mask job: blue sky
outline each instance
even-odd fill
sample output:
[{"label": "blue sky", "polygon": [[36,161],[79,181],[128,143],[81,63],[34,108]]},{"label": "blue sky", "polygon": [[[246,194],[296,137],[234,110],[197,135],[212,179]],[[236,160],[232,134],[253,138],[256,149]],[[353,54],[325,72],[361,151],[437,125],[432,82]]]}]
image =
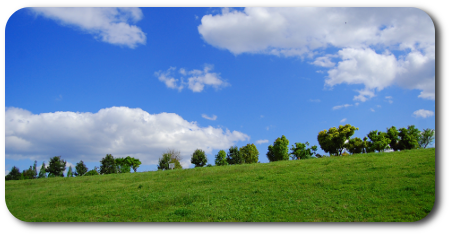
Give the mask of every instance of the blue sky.
[{"label": "blue sky", "polygon": [[434,25],[427,14],[415,8],[209,8],[99,8],[63,9],[25,8],[13,13],[5,27],[5,172],[15,165],[24,171],[37,160],[39,166],[51,157],[60,155],[73,166],[82,159],[91,170],[107,153],[117,157],[135,156],[144,163],[137,171],[156,170],[157,159],[170,147],[181,150],[183,167],[194,167],[189,163],[191,154],[197,147],[207,151],[208,163],[214,163],[214,154],[233,145],[240,147],[250,143],[256,143],[261,163],[268,162],[266,155],[268,145],[284,134],[292,144],[305,141],[318,146],[317,135],[319,131],[348,123],[359,128],[354,136],[362,138],[372,130],[384,130],[393,125],[398,128],[414,125],[421,130],[427,128],[435,129],[435,46]]}]

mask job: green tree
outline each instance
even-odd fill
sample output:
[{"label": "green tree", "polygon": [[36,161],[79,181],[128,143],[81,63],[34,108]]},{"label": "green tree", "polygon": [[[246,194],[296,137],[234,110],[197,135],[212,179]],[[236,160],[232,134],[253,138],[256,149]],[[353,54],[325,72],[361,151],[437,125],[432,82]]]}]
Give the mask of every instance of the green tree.
[{"label": "green tree", "polygon": [[69,165],[68,174],[67,172],[67,177],[73,177],[73,175],[74,175],[72,171],[72,167],[70,166]]},{"label": "green tree", "polygon": [[399,136],[399,132],[396,128],[395,126],[391,126],[391,127],[387,129],[386,134],[386,135],[390,140],[389,146],[395,151],[399,150],[399,140],[400,140]]},{"label": "green tree", "polygon": [[387,134],[383,132],[375,130],[368,133],[370,134],[367,135],[370,140],[371,141],[367,142],[367,152],[372,152],[376,151],[380,152],[388,148],[388,146],[391,141],[387,136]]},{"label": "green tree", "polygon": [[419,142],[419,146],[423,148],[426,148],[428,144],[429,144],[434,141],[435,135],[435,131],[432,129],[426,128],[428,129],[424,129],[423,132],[420,133]]},{"label": "green tree", "polygon": [[29,169],[23,171],[22,174],[22,175],[21,179],[33,179],[33,174],[34,174],[32,166],[30,166]]},{"label": "green tree", "polygon": [[46,178],[47,175],[46,170],[45,162],[44,161],[40,169],[39,173],[38,178]]},{"label": "green tree", "polygon": [[88,176],[99,175],[98,169],[97,167],[93,167],[95,168],[91,170],[86,172],[83,176]]},{"label": "green tree", "polygon": [[82,160],[76,164],[75,168],[76,170],[75,175],[78,176],[82,176],[86,174],[88,170],[88,169]]},{"label": "green tree", "polygon": [[141,164],[141,163],[139,159],[128,156],[126,158],[129,163],[130,163],[132,168],[134,171],[135,173],[138,167],[139,169],[139,167]]},{"label": "green tree", "polygon": [[130,157],[126,158],[116,158],[115,160],[115,164],[117,169],[117,173],[130,173],[131,169],[131,162]]},{"label": "green tree", "polygon": [[200,149],[196,149],[192,155],[191,159],[191,163],[196,165],[194,166],[196,167],[202,167],[206,165],[207,161],[206,155],[204,151]]},{"label": "green tree", "polygon": [[36,159],[33,165],[32,171],[33,177],[33,179],[36,179],[38,174],[37,171],[37,162]]},{"label": "green tree", "polygon": [[19,168],[15,166],[13,166],[11,170],[5,178],[5,180],[20,180],[22,175],[20,172]]},{"label": "green tree", "polygon": [[320,146],[325,152],[331,155],[341,155],[345,147],[344,146],[347,139],[348,141],[353,134],[354,134],[355,130],[359,130],[358,128],[350,125],[349,123],[344,126],[340,124],[339,128],[333,127],[328,130],[324,130],[319,133],[317,138]]},{"label": "green tree", "polygon": [[354,154],[365,153],[366,145],[366,137],[364,141],[357,137],[349,139],[349,140],[345,145],[344,143],[344,148],[348,150],[351,154]]},{"label": "green tree", "polygon": [[259,152],[254,144],[253,143],[251,144],[247,144],[247,145],[242,147],[239,149],[239,153],[240,153],[244,163],[247,164],[257,163],[259,158]]},{"label": "green tree", "polygon": [[311,148],[307,148],[308,145],[309,147],[309,142],[305,142],[307,143],[296,143],[290,148],[292,157],[291,155],[292,160],[295,160],[306,159],[314,157],[316,155],[317,147],[316,145],[312,146]]},{"label": "green tree", "polygon": [[49,166],[46,168],[46,172],[50,173],[49,174],[49,177],[64,177],[63,171],[64,172],[66,168],[66,161],[64,161],[60,156],[56,156],[52,158],[51,158],[49,162]]},{"label": "green tree", "polygon": [[182,167],[180,163],[181,158],[181,154],[180,151],[173,149],[169,149],[163,154],[162,158],[159,159],[158,170],[169,170],[169,163],[174,163],[175,165],[174,169],[182,169]]},{"label": "green tree", "polygon": [[269,145],[268,148],[267,156],[270,162],[284,160],[289,160],[289,147],[288,149],[289,142],[287,138],[283,135],[282,136],[282,137],[275,140],[273,145]]},{"label": "green tree", "polygon": [[227,158],[226,160],[227,156],[227,155],[225,151],[224,150],[220,150],[216,156],[215,157],[215,165],[217,166],[221,166],[228,165]]},{"label": "green tree", "polygon": [[117,173],[117,170],[114,158],[111,154],[107,154],[105,158],[102,158],[101,162],[100,160],[100,174],[110,174]]},{"label": "green tree", "polygon": [[411,125],[407,127],[409,128],[400,128],[399,131],[399,135],[400,139],[399,144],[399,148],[400,150],[411,149],[415,149],[419,148],[419,144],[420,132],[414,125]]},{"label": "green tree", "polygon": [[239,148],[236,146],[231,146],[228,151],[227,156],[227,160],[228,164],[233,165],[239,164],[243,164],[244,162],[244,161],[242,157],[240,151],[239,153]]}]

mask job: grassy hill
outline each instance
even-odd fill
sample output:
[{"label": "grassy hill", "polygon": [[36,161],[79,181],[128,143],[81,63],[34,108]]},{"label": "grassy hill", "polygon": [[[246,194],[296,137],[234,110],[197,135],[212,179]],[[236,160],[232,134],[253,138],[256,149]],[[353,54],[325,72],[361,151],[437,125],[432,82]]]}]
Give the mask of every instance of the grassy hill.
[{"label": "grassy hill", "polygon": [[17,218],[24,221],[159,221],[231,221],[255,221],[259,222],[274,221],[298,221],[303,222],[318,221],[417,221],[423,218],[432,210],[435,199],[435,148],[388,153],[363,154],[350,156],[244,165],[197,168],[193,169],[66,178],[55,178],[15,181],[7,181],[5,187],[5,199],[10,212]]}]

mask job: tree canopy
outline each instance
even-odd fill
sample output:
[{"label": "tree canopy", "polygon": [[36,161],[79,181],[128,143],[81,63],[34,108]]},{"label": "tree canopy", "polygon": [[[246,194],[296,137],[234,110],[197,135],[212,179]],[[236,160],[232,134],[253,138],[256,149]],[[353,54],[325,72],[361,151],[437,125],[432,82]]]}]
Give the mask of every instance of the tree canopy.
[{"label": "tree canopy", "polygon": [[227,158],[226,160],[227,156],[227,155],[225,151],[224,150],[220,150],[216,156],[215,157],[215,165],[219,166],[228,165]]},{"label": "tree canopy", "polygon": [[424,129],[423,132],[421,132],[419,139],[419,143],[420,147],[425,148],[434,140],[435,136],[435,131],[432,129],[426,128],[428,129]]},{"label": "tree canopy", "polygon": [[191,162],[193,164],[195,164],[195,167],[202,167],[206,165],[207,161],[206,155],[204,151],[200,149],[196,149],[192,155]]},{"label": "tree canopy", "polygon": [[239,151],[244,163],[246,164],[257,163],[259,159],[259,152],[254,144],[247,144],[247,145],[240,148]]},{"label": "tree canopy", "polygon": [[389,143],[391,143],[391,140],[388,138],[386,133],[379,131],[375,130],[368,133],[370,134],[367,135],[370,140],[370,141],[367,142],[367,152],[372,152],[376,151],[380,152],[388,148]]},{"label": "tree canopy", "polygon": [[399,138],[400,136],[399,145],[399,149],[403,150],[406,149],[415,149],[419,148],[419,144],[420,132],[414,125],[411,125],[406,128],[400,128],[399,131]]},{"label": "tree canopy", "polygon": [[114,157],[110,154],[107,154],[100,162],[100,174],[108,174],[117,173],[117,170],[115,161]]},{"label": "tree canopy", "polygon": [[244,163],[240,152],[238,147],[236,146],[231,146],[228,151],[227,156],[227,160],[228,164],[233,165],[238,164],[242,164]]},{"label": "tree canopy", "polygon": [[88,169],[82,160],[76,164],[75,168],[76,170],[75,175],[78,176],[82,176],[86,174],[88,170]]},{"label": "tree canopy", "polygon": [[181,158],[180,151],[173,149],[168,149],[159,160],[159,163],[157,167],[160,170],[169,170],[169,163],[174,163],[175,165],[174,169],[182,169],[181,163],[180,162]]},{"label": "tree canopy", "polygon": [[308,159],[316,155],[317,147],[316,145],[312,146],[311,148],[307,148],[308,145],[309,147],[309,142],[304,142],[306,143],[295,143],[291,148],[291,155],[292,160]]},{"label": "tree canopy", "polygon": [[266,155],[270,162],[284,160],[289,160],[289,147],[288,149],[289,142],[287,138],[283,135],[282,135],[281,139],[280,137],[275,140],[273,145],[269,145],[268,147],[268,151]]},{"label": "tree canopy", "polygon": [[348,124],[344,125],[340,125],[339,128],[333,127],[328,130],[324,130],[319,133],[317,138],[320,146],[325,152],[331,155],[341,155],[345,147],[344,146],[347,139],[348,141],[353,134],[354,134],[355,130],[359,130],[358,128]]},{"label": "tree canopy", "polygon": [[48,172],[50,177],[64,177],[63,171],[64,172],[66,168],[66,161],[62,159],[61,158],[60,156],[56,156],[52,158],[51,158],[49,162],[49,166],[46,168],[46,172]]}]

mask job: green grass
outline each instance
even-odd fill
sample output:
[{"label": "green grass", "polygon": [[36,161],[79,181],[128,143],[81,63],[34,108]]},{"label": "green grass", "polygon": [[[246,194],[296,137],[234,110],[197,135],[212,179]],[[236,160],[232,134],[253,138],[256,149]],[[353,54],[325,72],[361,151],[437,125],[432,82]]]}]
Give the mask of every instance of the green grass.
[{"label": "green grass", "polygon": [[170,221],[184,222],[191,221],[205,222],[238,221],[242,222],[291,221],[311,222],[336,221],[417,221],[423,218],[432,210],[435,199],[435,148],[388,153],[377,153],[348,156],[257,164],[200,168],[180,170],[94,176],[71,178],[55,178],[15,181],[7,181],[5,187],[5,200],[10,212],[17,218],[23,221],[81,221],[85,222],[124,221],[153,221],[157,222]]}]

